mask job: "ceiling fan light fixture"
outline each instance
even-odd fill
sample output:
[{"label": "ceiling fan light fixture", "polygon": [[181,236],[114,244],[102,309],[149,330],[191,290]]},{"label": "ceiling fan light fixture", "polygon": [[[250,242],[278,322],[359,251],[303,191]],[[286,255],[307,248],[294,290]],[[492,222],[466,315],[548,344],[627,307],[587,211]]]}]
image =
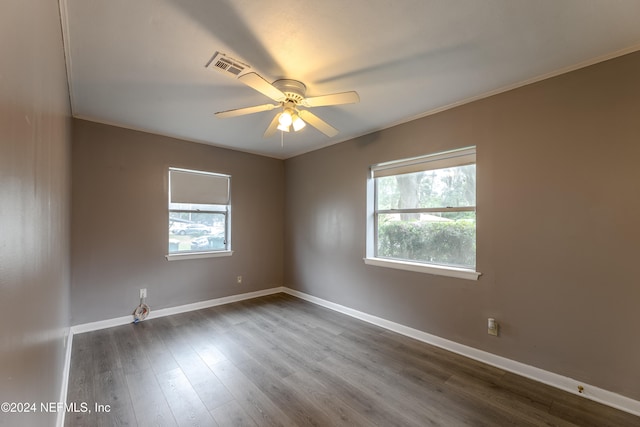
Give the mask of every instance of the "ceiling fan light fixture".
[{"label": "ceiling fan light fixture", "polygon": [[288,128],[292,123],[293,121],[292,114],[290,110],[289,109],[285,109],[285,111],[280,115],[279,120],[279,124]]},{"label": "ceiling fan light fixture", "polygon": [[290,126],[288,125],[283,125],[281,122],[277,127],[277,129],[281,131],[288,132],[290,131]]},{"label": "ceiling fan light fixture", "polygon": [[305,127],[306,123],[296,114],[292,117],[292,123],[294,131],[299,131]]}]

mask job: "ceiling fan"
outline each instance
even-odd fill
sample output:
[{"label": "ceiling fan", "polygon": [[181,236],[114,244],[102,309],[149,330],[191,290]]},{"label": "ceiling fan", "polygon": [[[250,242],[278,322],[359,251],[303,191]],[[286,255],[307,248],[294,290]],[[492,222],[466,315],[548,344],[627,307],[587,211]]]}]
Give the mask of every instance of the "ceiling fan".
[{"label": "ceiling fan", "polygon": [[355,103],[359,102],[359,95],[354,91],[311,97],[305,97],[306,87],[301,81],[289,79],[280,79],[270,83],[254,72],[241,73],[249,66],[220,53],[216,52],[207,65],[213,64],[213,67],[236,76],[238,80],[261,93],[276,102],[249,107],[229,110],[215,113],[216,117],[223,118],[233,117],[276,109],[281,109],[274,117],[264,134],[265,139],[271,136],[278,130],[288,133],[292,128],[296,132],[304,128],[307,123],[314,127],[327,136],[332,137],[338,134],[338,130],[311,112],[307,108]]}]

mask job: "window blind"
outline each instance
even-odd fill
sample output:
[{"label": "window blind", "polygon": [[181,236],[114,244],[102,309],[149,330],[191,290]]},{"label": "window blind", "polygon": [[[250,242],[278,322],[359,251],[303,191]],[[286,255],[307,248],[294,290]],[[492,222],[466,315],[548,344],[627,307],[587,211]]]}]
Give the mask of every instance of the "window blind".
[{"label": "window blind", "polygon": [[217,205],[225,205],[229,204],[229,198],[230,176],[226,175],[207,172],[171,168],[169,171],[170,193],[170,203],[210,204]]},{"label": "window blind", "polygon": [[413,173],[437,169],[441,169],[450,167],[476,163],[476,151],[475,146],[459,149],[436,154],[382,163],[371,166],[371,174],[372,178]]}]

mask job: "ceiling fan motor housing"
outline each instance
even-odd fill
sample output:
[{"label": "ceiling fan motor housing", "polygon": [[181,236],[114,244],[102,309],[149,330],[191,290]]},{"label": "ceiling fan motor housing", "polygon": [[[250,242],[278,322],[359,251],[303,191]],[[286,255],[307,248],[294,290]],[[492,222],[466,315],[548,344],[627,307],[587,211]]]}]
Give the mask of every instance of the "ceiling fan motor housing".
[{"label": "ceiling fan motor housing", "polygon": [[301,82],[296,80],[286,79],[282,79],[274,81],[272,85],[282,92],[287,96],[287,101],[290,101],[297,105],[302,102],[305,97],[306,90],[306,86]]}]

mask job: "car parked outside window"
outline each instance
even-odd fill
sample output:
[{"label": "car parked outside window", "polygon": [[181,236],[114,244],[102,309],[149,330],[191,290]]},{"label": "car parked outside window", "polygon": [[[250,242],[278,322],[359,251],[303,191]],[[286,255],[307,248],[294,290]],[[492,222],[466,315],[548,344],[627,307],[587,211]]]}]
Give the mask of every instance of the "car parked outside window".
[{"label": "car parked outside window", "polygon": [[204,236],[199,237],[195,238],[191,241],[191,250],[219,250],[224,249],[225,245],[225,239],[224,232],[219,232],[214,235]]},{"label": "car parked outside window", "polygon": [[190,224],[184,227],[176,227],[171,230],[172,234],[185,235],[196,235],[209,234],[211,229],[207,226],[200,224]]}]

